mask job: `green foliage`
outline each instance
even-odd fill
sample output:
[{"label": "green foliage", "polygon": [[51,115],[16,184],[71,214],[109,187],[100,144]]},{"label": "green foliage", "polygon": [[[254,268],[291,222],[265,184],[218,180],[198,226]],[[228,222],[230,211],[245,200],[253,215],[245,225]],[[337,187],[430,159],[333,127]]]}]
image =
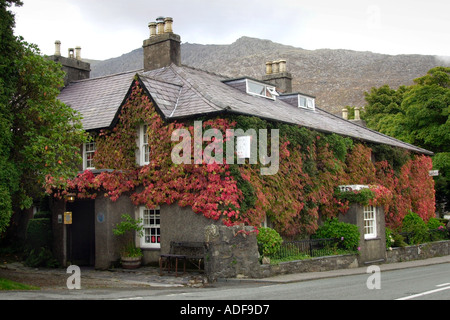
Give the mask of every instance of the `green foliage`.
[{"label": "green foliage", "polygon": [[[140,237],[144,236],[143,231],[142,219],[136,219],[132,218],[129,214],[123,214],[121,217],[122,221],[116,225],[116,226],[113,230],[114,235],[119,236],[123,236],[132,232],[137,232],[138,236]],[[140,248],[137,248],[135,244],[134,237],[123,246],[122,255],[128,257],[138,257],[142,256],[142,252]]]},{"label": "green foliage", "polygon": [[52,234],[51,221],[49,218],[37,218],[35,219],[30,219],[28,224],[26,236],[26,246],[29,250],[36,249],[43,247],[51,247],[52,238]]},{"label": "green foliage", "polygon": [[[414,80],[415,84],[408,87],[401,87],[395,90],[386,85],[379,88],[372,88],[370,93],[365,93],[367,104],[361,117],[367,122],[368,127],[393,137],[429,150],[435,152],[435,168],[441,170],[440,176],[436,178],[436,198],[438,203],[442,204],[444,211],[450,209],[450,159],[447,155],[450,151],[450,67],[436,67],[429,70],[427,74]],[[386,158],[396,167],[395,159],[402,159],[392,156]]]},{"label": "green foliage", "polygon": [[446,225],[438,219],[433,217],[432,219],[431,217],[427,223],[427,227],[429,231],[430,235],[430,240],[433,241],[437,241],[444,240],[448,239],[448,232],[446,228]]},{"label": "green foliage", "polygon": [[118,236],[123,235],[130,231],[136,231],[141,238],[143,236],[143,232],[142,219],[136,219],[132,218],[129,214],[124,214],[121,216],[122,220],[120,223],[116,224],[116,228],[113,229],[113,231],[114,235]]},{"label": "green foliage", "polygon": [[59,267],[59,263],[57,261],[54,257],[50,249],[49,248],[41,247],[42,248],[33,249],[30,251],[26,259],[25,258],[24,264],[29,267],[35,267],[33,268],[40,267],[55,268]]},{"label": "green foliage", "polygon": [[426,242],[428,238],[428,229],[426,224],[420,216],[414,212],[410,211],[404,218],[402,224],[402,230],[401,228],[402,233],[408,233],[408,240],[409,244],[418,244]]},{"label": "green foliage", "polygon": [[371,200],[375,198],[375,192],[368,188],[364,188],[358,191],[340,191],[340,189],[336,189],[335,193],[335,197],[341,201],[347,201],[350,203],[356,203],[364,205],[368,205],[370,201]]},{"label": "green foliage", "polygon": [[408,244],[405,242],[405,238],[401,235],[397,233],[394,233],[393,236],[393,242],[392,246],[395,247],[404,247]]},{"label": "green foliage", "polygon": [[323,238],[336,238],[342,240],[341,244],[345,250],[356,251],[359,246],[360,234],[357,226],[352,224],[347,223],[338,221],[337,219],[333,218],[325,221],[323,225],[319,227],[317,231],[313,237],[318,239]]},{"label": "green foliage", "polygon": [[24,262],[25,265],[31,267],[58,267],[59,264],[53,255],[51,250],[52,242],[52,235],[51,220],[48,218],[32,218],[28,223],[25,246],[26,258]]},{"label": "green foliage", "polygon": [[444,211],[450,211],[450,152],[443,152],[441,153],[436,153],[433,157],[433,168],[439,171],[439,176],[434,177],[435,182],[436,196],[436,203],[442,204],[436,209]]},{"label": "green foliage", "polygon": [[283,240],[276,230],[270,228],[260,227],[258,230],[257,241],[259,250],[261,255],[269,257],[277,253],[281,246]]},{"label": "green foliage", "polygon": [[23,38],[14,36],[13,29],[15,24],[14,16],[8,9],[13,4],[19,7],[23,2],[16,0],[0,0],[0,153],[0,232],[3,232],[9,223],[11,212],[31,207],[33,199],[43,196],[43,187],[46,177],[51,175],[61,181],[75,176],[77,172],[77,165],[82,161],[78,146],[86,140],[86,135],[82,128],[80,115],[57,99],[60,89],[63,85],[64,74],[60,65],[43,57],[36,46],[25,42]]}]

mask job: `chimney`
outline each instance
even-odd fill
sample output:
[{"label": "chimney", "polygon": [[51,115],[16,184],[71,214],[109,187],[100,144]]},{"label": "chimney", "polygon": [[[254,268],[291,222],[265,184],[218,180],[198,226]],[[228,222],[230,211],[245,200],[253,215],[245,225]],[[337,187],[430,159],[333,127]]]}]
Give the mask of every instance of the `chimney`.
[{"label": "chimney", "polygon": [[81,47],[77,46],[75,49],[76,55],[75,53],[76,57],[75,55],[76,60],[81,60]]},{"label": "chimney", "polygon": [[292,76],[287,70],[286,64],[286,60],[282,59],[283,60],[279,60],[270,62],[266,62],[266,75],[263,76],[262,80],[272,84],[277,87],[277,89],[283,93],[292,93]]},{"label": "chimney", "polygon": [[181,65],[181,40],[179,35],[173,33],[173,19],[169,17],[158,17],[155,22],[149,23],[150,35],[149,39],[143,40],[144,62],[144,71],[148,71],[170,66],[172,63],[179,66]]},{"label": "chimney", "polygon": [[61,50],[60,52],[61,46],[61,42],[58,40],[56,40],[55,43],[55,51],[54,55],[57,56],[61,56]]},{"label": "chimney", "polygon": [[68,58],[61,56],[61,41],[57,40],[55,43],[55,51],[54,55],[48,57],[48,59],[61,64],[62,69],[65,73],[64,81],[64,85],[68,85],[70,82],[79,80],[88,79],[90,76],[90,64],[81,60],[81,49],[78,45],[76,48],[68,48]]}]

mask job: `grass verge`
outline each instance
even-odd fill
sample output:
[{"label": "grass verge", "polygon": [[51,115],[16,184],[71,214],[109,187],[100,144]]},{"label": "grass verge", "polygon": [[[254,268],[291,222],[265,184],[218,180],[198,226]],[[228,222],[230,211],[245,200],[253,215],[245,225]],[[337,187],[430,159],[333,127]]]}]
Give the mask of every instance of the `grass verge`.
[{"label": "grass verge", "polygon": [[35,286],[32,286],[16,282],[7,279],[1,278],[0,279],[0,291],[11,290],[40,290],[40,288]]}]

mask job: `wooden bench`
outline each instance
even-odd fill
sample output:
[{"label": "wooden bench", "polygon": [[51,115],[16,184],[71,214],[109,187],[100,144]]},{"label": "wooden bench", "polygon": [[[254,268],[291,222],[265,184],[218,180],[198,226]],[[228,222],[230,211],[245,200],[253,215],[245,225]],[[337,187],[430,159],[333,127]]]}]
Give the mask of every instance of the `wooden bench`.
[{"label": "wooden bench", "polygon": [[201,267],[201,264],[204,259],[205,244],[202,242],[188,242],[184,241],[178,242],[173,240],[170,244],[170,252],[167,254],[161,254],[159,258],[160,275],[162,275],[163,265],[166,270],[170,273],[172,267],[172,263],[175,262],[175,275],[178,276],[178,263],[183,261],[183,273],[187,272],[186,271],[186,262],[188,261],[192,263],[197,266],[200,271]]}]

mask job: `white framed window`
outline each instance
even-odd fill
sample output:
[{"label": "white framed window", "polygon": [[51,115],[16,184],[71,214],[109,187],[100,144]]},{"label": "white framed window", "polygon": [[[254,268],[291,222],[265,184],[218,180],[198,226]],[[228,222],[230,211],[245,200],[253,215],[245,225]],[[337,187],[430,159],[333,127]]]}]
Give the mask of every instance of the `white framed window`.
[{"label": "white framed window", "polygon": [[150,209],[142,205],[139,210],[143,225],[143,231],[144,235],[140,239],[140,248],[160,248],[160,208],[158,207]]},{"label": "white framed window", "polygon": [[364,206],[364,238],[367,239],[372,239],[377,237],[376,222],[376,207],[372,206]]},{"label": "white framed window", "polygon": [[90,141],[92,142],[84,143],[83,146],[83,170],[92,169],[90,170],[95,169],[94,160],[94,156],[96,149],[96,145],[95,141]]},{"label": "white framed window", "polygon": [[300,95],[298,97],[298,106],[302,108],[313,110],[315,110],[315,99],[313,98]]},{"label": "white framed window", "polygon": [[275,100],[277,95],[278,97],[279,95],[277,92],[275,87],[247,79],[246,80],[246,90],[248,94],[250,94],[270,99]]},{"label": "white framed window", "polygon": [[141,166],[149,164],[150,160],[150,147],[148,143],[148,125],[144,124],[140,126],[139,131],[139,150],[140,156],[139,163]]}]

